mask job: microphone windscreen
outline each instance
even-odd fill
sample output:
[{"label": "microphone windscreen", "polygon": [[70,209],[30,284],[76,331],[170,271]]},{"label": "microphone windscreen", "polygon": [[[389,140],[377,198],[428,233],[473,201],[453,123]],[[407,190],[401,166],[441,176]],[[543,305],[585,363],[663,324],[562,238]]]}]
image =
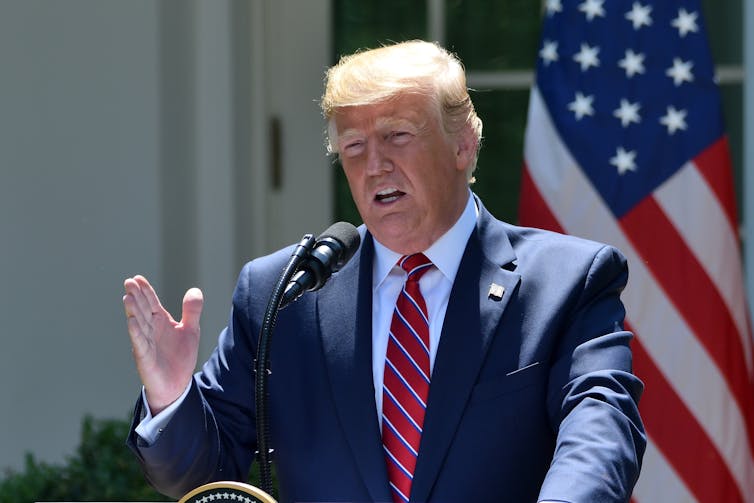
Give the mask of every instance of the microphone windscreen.
[{"label": "microphone windscreen", "polygon": [[342,221],[333,224],[324,231],[317,239],[317,241],[327,238],[333,239],[341,243],[344,248],[342,252],[343,256],[341,261],[345,263],[351,258],[360,245],[360,236],[355,226],[348,222]]}]

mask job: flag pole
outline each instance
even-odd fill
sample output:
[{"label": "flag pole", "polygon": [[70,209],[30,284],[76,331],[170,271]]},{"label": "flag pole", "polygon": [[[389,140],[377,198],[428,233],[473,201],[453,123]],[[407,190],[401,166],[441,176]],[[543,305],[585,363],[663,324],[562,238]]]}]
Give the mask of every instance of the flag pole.
[{"label": "flag pole", "polygon": [[744,163],[743,168],[743,200],[742,204],[744,233],[744,255],[745,281],[750,318],[754,320],[754,178],[754,143],[745,140],[754,132],[754,44],[754,2],[743,2],[744,25],[743,30],[744,37],[743,50],[745,76],[743,84],[744,99],[743,152]]}]

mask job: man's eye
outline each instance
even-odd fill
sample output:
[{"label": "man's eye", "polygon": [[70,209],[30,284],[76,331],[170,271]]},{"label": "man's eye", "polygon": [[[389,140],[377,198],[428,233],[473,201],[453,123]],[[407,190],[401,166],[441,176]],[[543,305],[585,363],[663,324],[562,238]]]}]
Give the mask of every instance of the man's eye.
[{"label": "man's eye", "polygon": [[354,141],[346,144],[343,148],[343,153],[350,156],[358,155],[363,149],[364,142],[360,141]]},{"label": "man's eye", "polygon": [[399,145],[407,143],[411,139],[412,135],[407,131],[395,131],[390,134],[389,138],[392,142]]}]

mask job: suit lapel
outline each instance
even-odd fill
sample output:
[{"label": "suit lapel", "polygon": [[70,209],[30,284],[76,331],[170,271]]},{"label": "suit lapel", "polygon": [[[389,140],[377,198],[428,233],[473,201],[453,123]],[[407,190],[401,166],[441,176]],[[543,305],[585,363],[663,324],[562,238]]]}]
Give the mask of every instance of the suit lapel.
[{"label": "suit lapel", "polygon": [[367,235],[358,255],[332,279],[328,285],[320,291],[317,299],[322,341],[328,375],[338,416],[358,468],[373,501],[391,501],[377,417],[372,372],[371,340],[372,322],[372,273],[373,247],[371,236]]},{"label": "suit lapel", "polygon": [[[422,439],[412,487],[412,501],[427,501],[462,416],[500,318],[519,281],[519,275],[502,268],[516,260],[513,249],[504,231],[478,201],[480,208],[480,215],[476,230],[471,235],[452,288],[433,371]],[[502,296],[498,287],[491,296],[490,291],[493,284],[503,287]]]},{"label": "suit lapel", "polygon": [[[501,225],[486,210],[477,199],[480,210],[479,222],[468,243],[451,292],[433,372],[421,445],[410,498],[414,501],[427,501],[441,469],[501,316],[519,281],[519,275],[502,268],[516,261],[513,248]],[[372,282],[373,244],[368,233],[359,252],[318,294],[317,299],[321,336],[328,375],[338,416],[352,453],[372,501],[391,501],[374,397],[371,348]],[[502,297],[489,294],[492,283],[503,287]]]}]

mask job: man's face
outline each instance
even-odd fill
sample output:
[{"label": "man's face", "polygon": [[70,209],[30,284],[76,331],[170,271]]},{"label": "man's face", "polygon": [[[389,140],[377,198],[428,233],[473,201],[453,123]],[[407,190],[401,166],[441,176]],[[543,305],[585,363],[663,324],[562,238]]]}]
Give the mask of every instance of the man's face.
[{"label": "man's face", "polygon": [[341,108],[335,115],[338,151],[352,196],[365,224],[378,241],[397,253],[408,254],[425,250],[454,224],[462,212],[468,197],[467,181],[465,169],[475,152],[476,144],[469,127],[456,136],[449,136],[444,132],[436,108],[427,97],[417,94],[406,94],[383,103]]}]

